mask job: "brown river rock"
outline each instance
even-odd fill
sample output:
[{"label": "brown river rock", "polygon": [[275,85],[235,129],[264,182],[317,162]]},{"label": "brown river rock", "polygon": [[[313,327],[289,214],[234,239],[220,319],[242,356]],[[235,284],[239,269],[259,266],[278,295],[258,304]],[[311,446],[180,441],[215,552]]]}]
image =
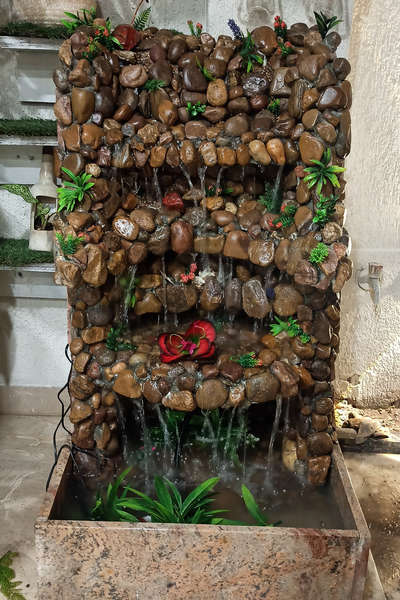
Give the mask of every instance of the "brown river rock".
[{"label": "brown river rock", "polygon": [[251,403],[263,403],[275,400],[280,388],[280,384],[277,378],[273,374],[268,371],[267,371],[257,374],[246,380],[246,392],[247,400]]},{"label": "brown river rock", "polygon": [[324,150],[324,146],[321,141],[320,141],[309,133],[305,131],[300,138],[299,145],[302,161],[308,166],[313,166],[312,160],[320,160],[323,154]]},{"label": "brown river rock", "polygon": [[86,247],[87,253],[87,264],[82,276],[84,281],[94,287],[98,287],[104,284],[107,279],[107,270],[105,258],[100,247],[91,244]]},{"label": "brown river rock", "polygon": [[138,88],[143,86],[146,82],[148,78],[146,71],[142,65],[129,65],[122,68],[119,77],[120,84],[125,87],[132,88]]},{"label": "brown river rock", "polygon": [[265,26],[260,26],[253,30],[251,34],[254,41],[257,49],[261,52],[267,56],[271,55],[277,47],[277,40],[276,35],[272,28]]},{"label": "brown river rock", "polygon": [[140,398],[142,394],[140,386],[138,382],[134,378],[133,373],[129,370],[124,370],[118,375],[116,380],[113,386],[113,390],[118,394],[132,399],[136,399]]},{"label": "brown river rock", "polygon": [[191,224],[181,220],[179,220],[172,223],[171,228],[171,246],[172,250],[178,254],[183,254],[190,251],[193,247],[193,228]]},{"label": "brown river rock", "polygon": [[223,106],[227,103],[228,99],[228,94],[226,86],[224,80],[220,79],[218,79],[209,82],[207,89],[207,100],[209,104],[216,107]]},{"label": "brown river rock", "polygon": [[273,262],[275,249],[274,244],[272,240],[267,241],[259,240],[254,240],[250,242],[248,253],[249,255],[249,260],[254,264],[258,265],[262,267],[267,267]]},{"label": "brown river rock", "polygon": [[298,305],[303,304],[303,296],[295,288],[290,285],[284,284],[279,284],[274,288],[275,294],[273,302],[273,308],[279,317],[288,317],[296,314]]},{"label": "brown river rock", "polygon": [[72,110],[75,120],[82,124],[86,122],[90,117],[94,111],[95,107],[95,100],[93,92],[83,89],[73,88],[71,96],[71,100]]},{"label": "brown river rock", "polygon": [[242,297],[243,309],[248,316],[259,319],[263,319],[271,309],[271,306],[267,298],[264,290],[260,282],[256,279],[251,279],[244,284],[242,288]]},{"label": "brown river rock", "polygon": [[238,259],[248,259],[248,250],[250,242],[249,236],[244,232],[240,230],[236,230],[228,233],[225,243],[223,253],[225,256]]},{"label": "brown river rock", "polygon": [[228,391],[219,379],[207,379],[202,384],[197,391],[196,396],[196,402],[198,407],[203,410],[213,410],[223,405],[228,397]]},{"label": "brown river rock", "polygon": [[203,309],[208,312],[213,312],[219,308],[223,301],[224,295],[224,291],[221,285],[218,281],[216,277],[210,277],[206,282],[204,286],[200,295],[200,304]]},{"label": "brown river rock", "polygon": [[72,121],[71,100],[69,96],[60,96],[55,103],[53,108],[55,116],[62,125],[71,125]]},{"label": "brown river rock", "polygon": [[170,392],[162,398],[162,403],[164,406],[173,410],[177,410],[185,412],[193,412],[196,408],[196,404],[194,400],[193,396],[191,392],[187,390],[181,390],[183,391]]}]

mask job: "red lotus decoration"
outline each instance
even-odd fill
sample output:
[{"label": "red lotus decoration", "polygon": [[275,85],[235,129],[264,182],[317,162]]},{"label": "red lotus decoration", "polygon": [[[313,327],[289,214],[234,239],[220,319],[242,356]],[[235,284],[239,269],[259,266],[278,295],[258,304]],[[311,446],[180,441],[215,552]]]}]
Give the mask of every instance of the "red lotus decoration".
[{"label": "red lotus decoration", "polygon": [[184,204],[182,199],[180,195],[176,192],[171,192],[166,194],[163,198],[162,202],[164,206],[165,206],[169,209],[174,209],[179,211],[183,211],[184,209]]},{"label": "red lotus decoration", "polygon": [[198,320],[193,322],[183,335],[175,333],[164,333],[159,336],[158,341],[161,351],[161,362],[168,363],[182,359],[199,359],[208,358],[214,355],[215,351],[215,346],[214,342],[216,335],[214,327],[209,321],[203,320]]},{"label": "red lotus decoration", "polygon": [[116,27],[112,34],[117,40],[121,43],[123,50],[132,50],[141,40],[141,33],[133,28],[131,25],[125,24],[121,24]]}]

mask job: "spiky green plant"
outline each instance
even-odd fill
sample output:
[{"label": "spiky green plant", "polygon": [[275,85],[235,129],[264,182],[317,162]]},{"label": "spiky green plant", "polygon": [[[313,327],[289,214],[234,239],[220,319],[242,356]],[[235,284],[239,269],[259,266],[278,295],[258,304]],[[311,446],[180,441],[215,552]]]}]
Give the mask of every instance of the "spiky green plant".
[{"label": "spiky green plant", "polygon": [[314,11],[314,14],[319,32],[324,40],[330,30],[335,27],[343,21],[336,16],[329,17],[323,13],[319,13]]},{"label": "spiky green plant", "polygon": [[196,118],[197,117],[201,114],[205,112],[206,108],[206,104],[201,104],[199,101],[194,104],[190,102],[187,103],[186,109],[189,114],[192,118]]},{"label": "spiky green plant", "polygon": [[242,355],[236,356],[231,356],[229,361],[235,362],[239,364],[244,368],[252,368],[257,367],[262,365],[262,361],[256,358],[256,354],[254,351]]},{"label": "spiky green plant", "polygon": [[119,325],[115,327],[111,327],[106,339],[106,347],[111,350],[116,351],[114,352],[125,350],[135,350],[136,346],[129,343],[123,342],[121,339],[123,335],[124,331],[124,325]]},{"label": "spiky green plant", "polygon": [[275,213],[279,213],[281,208],[283,195],[281,188],[275,189],[269,182],[265,182],[265,191],[263,195],[259,196],[258,201],[266,208],[268,212]]},{"label": "spiky green plant", "polygon": [[215,78],[206,67],[202,65],[197,57],[196,58],[196,62],[197,66],[204,76],[208,81],[213,81],[216,79]]},{"label": "spiky green plant", "polygon": [[162,80],[158,79],[148,79],[142,88],[148,91],[155,91],[160,89],[166,86],[166,82]]},{"label": "spiky green plant", "polygon": [[276,323],[270,324],[270,330],[273,336],[278,336],[281,332],[285,332],[291,337],[300,337],[303,344],[308,343],[311,339],[309,335],[305,333],[302,329],[298,324],[297,319],[289,316],[288,321],[284,321],[275,316]]},{"label": "spiky green plant", "polygon": [[59,212],[65,209],[69,212],[73,211],[77,202],[82,202],[86,193],[91,196],[90,189],[94,186],[94,182],[90,182],[91,174],[83,173],[79,175],[75,175],[68,169],[62,166],[62,171],[68,175],[72,180],[72,182],[68,181],[63,182],[64,187],[58,189],[59,204],[58,209]]},{"label": "spiky green plant", "polygon": [[280,113],[280,99],[278,98],[274,99],[271,99],[267,107],[267,108],[270,112],[276,116],[278,116]]},{"label": "spiky green plant", "polygon": [[123,480],[129,472],[130,468],[122,473],[113,485],[109,484],[105,499],[101,495],[97,496],[96,502],[91,512],[94,519],[117,521],[138,521],[140,517],[136,516],[134,513],[142,514],[142,518],[149,517],[153,523],[178,523],[207,524],[220,522],[218,516],[222,514],[225,510],[210,510],[209,506],[214,500],[211,493],[220,478],[211,478],[198,485],[184,500],[175,485],[164,477],[156,476],[154,481],[157,499],[153,499],[149,496],[133,488],[125,487],[122,492],[121,496],[117,496]]},{"label": "spiky green plant", "polygon": [[328,181],[335,187],[340,187],[340,184],[336,174],[344,172],[345,168],[333,165],[328,165],[331,161],[331,151],[329,147],[324,153],[321,161],[312,158],[311,161],[316,166],[311,166],[304,169],[304,172],[308,174],[304,179],[310,189],[316,185],[317,194],[321,194],[322,187]]},{"label": "spiky green plant", "polygon": [[138,31],[143,31],[147,26],[150,18],[151,12],[151,7],[149,7],[140,12],[139,14],[135,19],[133,25],[134,29]]},{"label": "spiky green plant", "polygon": [[276,525],[269,522],[267,516],[263,514],[258,505],[253,495],[248,488],[244,485],[241,486],[242,495],[245,505],[248,511],[253,518],[256,522],[257,526],[268,527],[272,527]]},{"label": "spiky green plant", "polygon": [[294,216],[297,210],[297,205],[286,205],[283,209],[278,217],[273,220],[273,225],[279,225],[284,228],[289,227],[294,224]]},{"label": "spiky green plant", "polygon": [[242,47],[240,53],[246,65],[247,74],[253,70],[254,64],[263,64],[264,60],[263,56],[257,51],[255,47],[255,43],[252,37],[250,32],[248,31],[246,36],[243,41]]},{"label": "spiky green plant", "polygon": [[32,204],[36,204],[37,200],[32,194],[28,185],[22,184],[0,184],[0,189],[3,189],[15,195],[19,196],[28,203]]},{"label": "spiky green plant", "polygon": [[68,20],[64,19],[61,22],[64,26],[69,34],[70,35],[75,32],[78,27],[83,26],[92,26],[93,22],[96,17],[96,9],[97,8],[93,7],[89,9],[82,9],[75,14],[68,12],[64,11],[64,14],[72,20]]},{"label": "spiky green plant", "polygon": [[318,265],[321,263],[328,257],[329,253],[329,247],[323,243],[321,241],[316,247],[311,250],[309,257],[309,261],[314,264]]},{"label": "spiky green plant", "polygon": [[0,135],[27,136],[57,136],[57,122],[49,119],[25,118],[17,120],[9,119],[0,119]]},{"label": "spiky green plant", "polygon": [[315,213],[313,218],[313,222],[318,224],[322,226],[326,224],[330,219],[334,213],[336,204],[339,199],[339,196],[331,194],[328,198],[320,194],[316,206]]},{"label": "spiky green plant", "polygon": [[70,256],[75,254],[81,244],[83,243],[84,239],[82,236],[75,237],[71,234],[68,234],[66,238],[60,233],[56,233],[56,237],[58,241],[62,254],[66,257]]},{"label": "spiky green plant", "polygon": [[0,591],[7,600],[26,600],[20,588],[21,582],[15,580],[15,572],[11,565],[13,561],[18,555],[18,553],[8,551],[4,555],[0,557]]}]

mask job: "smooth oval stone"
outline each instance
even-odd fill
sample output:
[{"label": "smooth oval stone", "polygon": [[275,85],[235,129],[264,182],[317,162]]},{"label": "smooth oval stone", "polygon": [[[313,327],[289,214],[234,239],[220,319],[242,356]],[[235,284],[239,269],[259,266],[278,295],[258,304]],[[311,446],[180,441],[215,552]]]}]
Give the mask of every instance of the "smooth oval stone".
[{"label": "smooth oval stone", "polygon": [[159,59],[149,68],[148,74],[150,79],[156,79],[164,81],[167,86],[170,85],[172,78],[172,70],[170,65],[167,60]]},{"label": "smooth oval stone", "polygon": [[213,410],[223,405],[228,397],[228,390],[219,379],[206,379],[199,388],[196,394],[196,402],[199,408],[203,410]]},{"label": "smooth oval stone", "polygon": [[254,117],[251,130],[255,133],[266,131],[270,130],[272,126],[273,122],[273,117],[270,112],[266,110],[262,110]]},{"label": "smooth oval stone", "polygon": [[223,301],[224,293],[223,289],[221,285],[218,281],[216,277],[211,277],[207,279],[200,295],[200,304],[202,309],[208,312],[213,312],[218,309],[221,305]]},{"label": "smooth oval stone", "polygon": [[344,80],[349,75],[351,71],[351,67],[349,62],[347,59],[343,58],[336,58],[333,62],[333,69],[336,75],[339,80]]},{"label": "smooth oval stone", "polygon": [[134,88],[142,87],[148,79],[147,73],[145,69],[142,65],[129,65],[122,68],[119,77],[120,84],[125,87]]},{"label": "smooth oval stone", "polygon": [[261,319],[265,317],[271,309],[271,306],[267,298],[262,285],[257,279],[251,279],[245,283],[242,288],[242,299],[243,309],[247,315],[253,318]]},{"label": "smooth oval stone", "polygon": [[305,131],[300,138],[299,143],[299,147],[302,161],[308,166],[313,166],[312,160],[321,160],[324,151],[324,147],[323,143],[309,133]]},{"label": "smooth oval stone", "polygon": [[[64,159],[62,163],[62,167],[66,168],[71,171],[74,175],[78,175],[83,169],[85,165],[84,159],[81,154],[75,153],[71,153]],[[66,174],[65,174],[63,174],[63,179],[71,180]]]},{"label": "smooth oval stone", "polygon": [[187,52],[180,58],[178,64],[180,68],[182,68],[189,64],[197,66],[197,62],[199,62],[203,67],[205,58],[203,52]]},{"label": "smooth oval stone", "polygon": [[258,265],[262,267],[266,267],[273,263],[274,256],[274,250],[275,252],[274,244],[272,240],[267,241],[259,240],[251,240],[249,247],[249,258],[252,263]]},{"label": "smooth oval stone", "polygon": [[250,242],[250,238],[246,232],[239,230],[235,230],[228,233],[225,243],[223,253],[226,256],[233,258],[248,260],[248,250]]},{"label": "smooth oval stone", "polygon": [[297,146],[294,141],[290,140],[285,140],[284,143],[284,148],[286,160],[288,164],[296,164],[297,161],[299,157],[299,152]]},{"label": "smooth oval stone", "polygon": [[273,138],[267,142],[266,149],[272,160],[276,164],[283,166],[286,162],[286,158],[284,148],[282,141],[278,138]]},{"label": "smooth oval stone", "polygon": [[312,129],[316,123],[320,113],[317,109],[312,109],[305,112],[302,118],[302,122],[305,128],[308,129]]},{"label": "smooth oval stone", "polygon": [[173,64],[177,63],[179,59],[187,50],[187,45],[184,39],[179,37],[172,40],[169,46],[168,51],[168,60]]},{"label": "smooth oval stone", "polygon": [[269,165],[271,162],[271,158],[267,150],[265,145],[262,141],[258,140],[252,140],[249,145],[249,149],[251,157],[257,162],[264,165]]},{"label": "smooth oval stone", "polygon": [[193,92],[203,92],[207,89],[208,83],[206,79],[200,70],[196,65],[189,64],[183,68],[183,83],[186,89]]},{"label": "smooth oval stone", "polygon": [[273,310],[281,317],[288,317],[296,314],[298,306],[304,303],[303,295],[298,292],[293,286],[285,284],[279,284],[274,288],[275,296],[273,302]]},{"label": "smooth oval stone", "polygon": [[329,122],[323,121],[317,124],[316,129],[318,133],[323,140],[329,144],[335,144],[337,137],[337,133],[335,128]]},{"label": "smooth oval stone", "polygon": [[53,81],[58,90],[62,92],[66,92],[70,91],[71,86],[68,77],[68,71],[63,68],[57,68],[53,73]]},{"label": "smooth oval stone", "polygon": [[228,100],[228,92],[225,83],[222,79],[218,79],[209,82],[207,89],[207,99],[209,103],[213,106],[222,106],[226,104]]},{"label": "smooth oval stone", "polygon": [[235,220],[235,216],[233,213],[226,210],[215,210],[214,212],[213,210],[211,217],[219,226],[223,227],[231,223]]},{"label": "smooth oval stone", "polygon": [[161,101],[158,107],[158,116],[161,121],[168,126],[172,125],[176,122],[178,117],[178,113],[176,108],[173,103],[169,100],[166,99]]},{"label": "smooth oval stone", "polygon": [[155,44],[151,47],[150,52],[150,58],[154,63],[158,61],[159,60],[166,60],[167,56],[167,53],[165,49],[159,44]]},{"label": "smooth oval stone", "polygon": [[110,87],[101,87],[99,91],[95,95],[95,108],[96,112],[101,113],[105,118],[113,116],[115,109],[115,105],[112,90]]},{"label": "smooth oval stone", "polygon": [[277,40],[276,35],[272,28],[265,26],[260,26],[253,30],[251,34],[253,40],[257,49],[261,52],[267,56],[271,55],[277,47]]},{"label": "smooth oval stone", "polygon": [[243,89],[246,96],[252,96],[258,94],[263,94],[267,92],[269,88],[269,81],[267,77],[261,74],[256,73],[254,74],[250,74],[245,80],[243,84]]},{"label": "smooth oval stone", "polygon": [[212,123],[217,123],[225,118],[227,111],[225,107],[216,107],[208,106],[203,114],[204,118]]},{"label": "smooth oval stone", "polygon": [[316,106],[321,110],[328,109],[337,109],[342,108],[346,106],[346,96],[342,89],[336,86],[327,87],[322,93]]},{"label": "smooth oval stone", "polygon": [[246,114],[238,114],[226,120],[225,125],[225,134],[233,136],[239,136],[248,131],[249,131],[249,120]]},{"label": "smooth oval stone", "polygon": [[221,78],[225,76],[226,71],[227,67],[227,63],[223,60],[216,58],[205,58],[204,65],[214,78]]},{"label": "smooth oval stone", "polygon": [[193,228],[191,224],[182,220],[178,220],[171,224],[171,244],[172,250],[178,254],[183,254],[190,251],[193,247]]},{"label": "smooth oval stone", "polygon": [[245,97],[238,97],[240,98],[236,98],[229,101],[227,107],[228,111],[232,114],[247,113],[250,111],[250,105],[248,99]]},{"label": "smooth oval stone", "polygon": [[216,148],[214,143],[210,141],[211,142],[203,142],[199,147],[199,151],[204,162],[206,166],[215,166],[217,163],[217,153]]},{"label": "smooth oval stone", "polygon": [[113,221],[112,225],[117,234],[127,240],[132,241],[136,239],[138,235],[139,231],[139,226],[133,222],[127,217],[119,216],[121,217],[116,217]]},{"label": "smooth oval stone", "polygon": [[91,116],[95,109],[95,100],[93,92],[89,91],[85,89],[73,88],[71,96],[71,102],[72,110],[75,120],[82,124],[86,122]]}]

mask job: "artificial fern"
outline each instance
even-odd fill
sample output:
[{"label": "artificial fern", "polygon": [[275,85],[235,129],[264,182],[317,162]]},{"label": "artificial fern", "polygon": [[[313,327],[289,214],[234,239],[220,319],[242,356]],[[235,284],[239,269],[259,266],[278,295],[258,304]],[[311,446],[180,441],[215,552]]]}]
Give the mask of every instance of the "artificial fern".
[{"label": "artificial fern", "polygon": [[111,328],[109,332],[106,340],[106,344],[107,348],[116,352],[124,350],[135,350],[137,347],[129,343],[125,343],[120,340],[123,334],[124,328],[121,324],[119,326]]},{"label": "artificial fern", "polygon": [[268,110],[275,116],[279,116],[280,112],[280,99],[278,98],[274,99],[271,99],[267,107],[267,111]]},{"label": "artificial fern", "polygon": [[143,31],[147,26],[148,22],[150,18],[151,11],[151,7],[148,7],[140,13],[139,14],[134,21],[134,25],[133,23],[134,28],[138,31]]},{"label": "artificial fern", "polygon": [[279,225],[284,228],[290,227],[294,222],[294,216],[298,208],[294,205],[287,205],[281,212],[281,213],[273,222],[274,225]]},{"label": "artificial fern", "polygon": [[80,244],[83,243],[83,237],[79,236],[75,237],[69,234],[65,237],[60,233],[56,233],[56,237],[60,246],[61,251],[64,256],[67,257],[71,255],[75,254]]},{"label": "artificial fern", "polygon": [[282,192],[280,189],[276,190],[269,182],[265,182],[265,190],[264,194],[259,197],[258,200],[267,210],[268,212],[275,213],[279,213],[281,208],[282,202]]},{"label": "artificial fern", "polygon": [[305,333],[302,329],[298,324],[297,319],[289,317],[288,321],[284,321],[275,316],[276,323],[270,324],[270,330],[273,336],[277,336],[282,332],[286,332],[290,337],[294,337],[299,336],[303,344],[308,343],[311,339],[309,335]]},{"label": "artificial fern", "polygon": [[13,561],[19,554],[8,551],[0,559],[0,590],[7,600],[26,600],[22,593],[21,589],[18,589],[21,584],[21,581],[15,581],[15,571],[11,567]]},{"label": "artificial fern", "polygon": [[334,214],[335,210],[335,206],[339,198],[339,196],[331,194],[328,198],[320,194],[318,201],[316,205],[315,214],[313,218],[313,222],[321,225],[325,225],[329,221],[330,217]]},{"label": "artificial fern", "polygon": [[32,204],[36,204],[37,200],[32,194],[30,190],[29,186],[22,184],[2,184],[0,188],[6,190],[11,193],[19,196],[28,203]]},{"label": "artificial fern", "polygon": [[312,263],[317,265],[321,263],[327,258],[329,254],[329,250],[328,246],[321,242],[315,247],[315,248],[311,250],[309,257],[309,261]]},{"label": "artificial fern", "polygon": [[256,358],[256,353],[253,351],[246,354],[241,355],[237,356],[230,356],[230,360],[239,364],[244,368],[252,368],[257,367],[262,365],[262,361]]},{"label": "artificial fern", "polygon": [[160,89],[166,86],[166,82],[160,79],[148,79],[142,88],[148,91],[155,91]]},{"label": "artificial fern", "polygon": [[65,208],[70,212],[74,210],[76,202],[82,202],[86,193],[91,197],[91,193],[89,190],[94,186],[94,182],[91,181],[91,175],[87,173],[83,173],[79,175],[75,175],[68,169],[64,167],[61,167],[62,171],[68,175],[72,180],[72,182],[68,181],[63,182],[64,187],[58,189],[59,204],[58,209],[59,212]]}]

